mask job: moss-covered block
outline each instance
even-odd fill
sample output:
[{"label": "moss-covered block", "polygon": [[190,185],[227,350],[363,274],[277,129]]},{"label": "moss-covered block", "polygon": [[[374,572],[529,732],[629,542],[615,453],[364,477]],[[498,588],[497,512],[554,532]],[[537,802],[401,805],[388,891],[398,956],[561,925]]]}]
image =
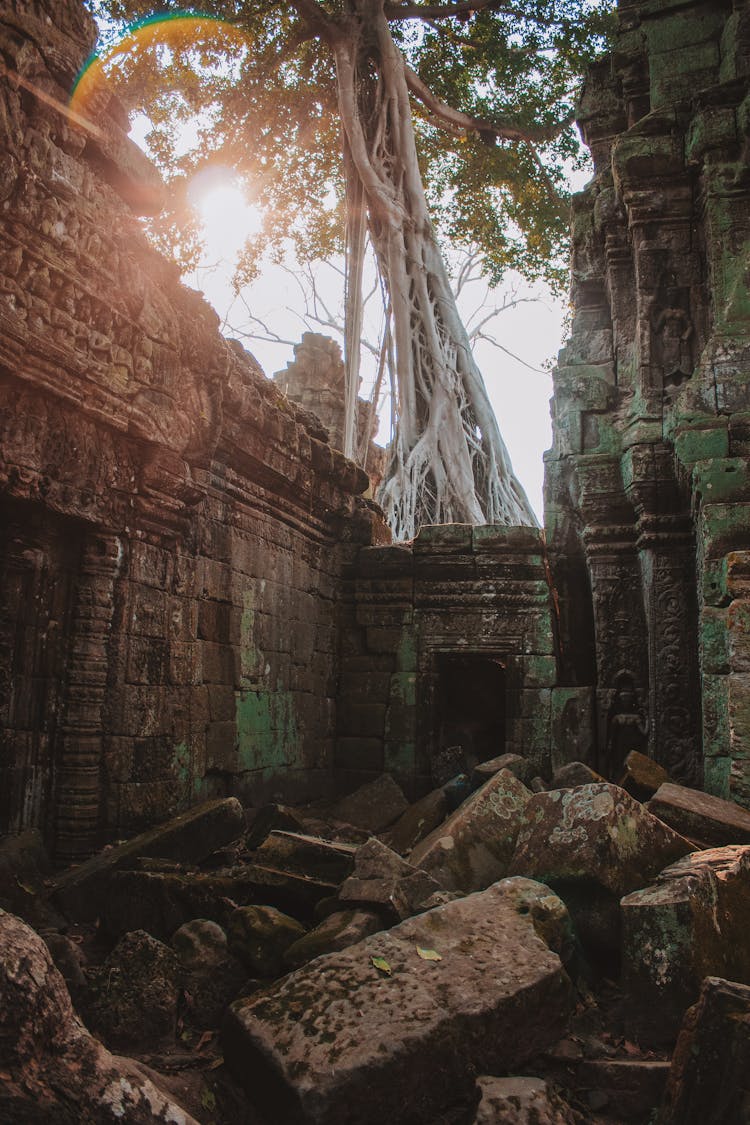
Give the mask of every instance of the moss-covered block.
[{"label": "moss-covered block", "polygon": [[555,685],[557,673],[556,660],[553,655],[533,654],[524,658],[523,665],[523,688],[535,688],[539,687],[550,688]]},{"label": "moss-covered block", "polygon": [[415,672],[396,672],[390,678],[390,700],[405,705],[412,706],[416,706],[416,684],[417,678]]},{"label": "moss-covered block", "polygon": [[701,666],[704,673],[719,675],[725,675],[729,669],[729,646],[727,613],[726,609],[707,605],[702,611],[700,623],[700,644]]},{"label": "moss-covered block", "polygon": [[717,556],[750,539],[750,503],[743,501],[730,503],[724,502],[703,502],[699,519],[699,532],[705,556]]},{"label": "moss-covered block", "polygon": [[703,709],[704,753],[705,757],[730,757],[729,722],[729,696],[727,676],[705,674],[703,678]]},{"label": "moss-covered block", "polygon": [[703,787],[707,793],[726,799],[730,799],[730,772],[733,761],[728,757],[707,757],[704,762],[703,775]]},{"label": "moss-covered block", "polygon": [[[726,457],[700,461],[693,466],[692,480],[695,491],[704,501],[714,503],[732,502],[750,496],[750,473],[746,459],[737,457],[732,458]],[[744,514],[750,518],[750,509],[746,509]]]},{"label": "moss-covered block", "polygon": [[714,458],[726,458],[729,453],[729,438],[726,420],[723,419],[715,424],[678,428],[674,438],[675,453],[682,464],[688,465]]},{"label": "moss-covered block", "polygon": [[414,741],[416,730],[416,708],[412,705],[394,701],[389,706],[385,714],[384,734],[386,741],[395,742]]}]

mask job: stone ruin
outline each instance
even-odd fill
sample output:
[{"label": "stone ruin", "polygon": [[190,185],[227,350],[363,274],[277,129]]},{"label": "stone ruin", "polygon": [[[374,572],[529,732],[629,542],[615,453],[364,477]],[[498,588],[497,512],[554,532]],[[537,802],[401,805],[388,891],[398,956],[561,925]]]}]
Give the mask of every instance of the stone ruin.
[{"label": "stone ruin", "polygon": [[112,98],[86,130],[68,122],[64,105],[95,31],[77,0],[8,0],[0,10],[0,835],[0,1122],[350,1123],[645,1122],[656,1112],[660,1125],[748,1122],[750,1041],[750,392],[750,4],[745,0],[621,0],[614,51],[589,74],[579,115],[596,173],[573,207],[573,328],[554,375],[553,447],[546,456],[545,528],[426,526],[411,543],[392,545],[363,471],[339,453],[341,402],[327,372],[340,370],[334,346],[307,335],[288,370],[269,381],[247,351],[220,336],[216,314],[145,241],[137,216],[159,209],[163,185],[127,134],[127,115]]}]

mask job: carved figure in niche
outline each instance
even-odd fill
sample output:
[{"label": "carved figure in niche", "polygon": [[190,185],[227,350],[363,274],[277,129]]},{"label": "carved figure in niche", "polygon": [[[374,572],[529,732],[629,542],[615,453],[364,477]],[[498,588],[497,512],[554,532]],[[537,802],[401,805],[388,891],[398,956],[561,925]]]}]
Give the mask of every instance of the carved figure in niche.
[{"label": "carved figure in niche", "polygon": [[656,302],[652,315],[652,324],[655,336],[653,360],[662,372],[662,382],[665,387],[678,386],[691,376],[693,368],[691,340],[693,333],[693,326],[688,313],[683,306],[684,299],[679,288],[669,287],[666,292],[665,307],[660,307]]},{"label": "carved figure in niche", "polygon": [[612,697],[607,711],[606,728],[606,741],[601,772],[610,780],[617,780],[622,774],[624,760],[632,750],[647,753],[647,739],[649,728],[649,719],[636,687],[634,677],[630,672],[623,670],[617,673],[614,679]]}]

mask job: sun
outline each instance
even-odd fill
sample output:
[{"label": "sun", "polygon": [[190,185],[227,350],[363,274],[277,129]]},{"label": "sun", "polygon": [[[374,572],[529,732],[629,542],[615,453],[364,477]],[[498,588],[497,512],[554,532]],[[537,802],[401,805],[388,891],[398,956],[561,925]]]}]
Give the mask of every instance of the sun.
[{"label": "sun", "polygon": [[245,194],[231,170],[223,167],[212,167],[195,174],[188,188],[188,199],[198,215],[202,226],[206,257],[214,260],[235,259],[247,238],[261,231],[263,216],[259,208],[248,202]]}]

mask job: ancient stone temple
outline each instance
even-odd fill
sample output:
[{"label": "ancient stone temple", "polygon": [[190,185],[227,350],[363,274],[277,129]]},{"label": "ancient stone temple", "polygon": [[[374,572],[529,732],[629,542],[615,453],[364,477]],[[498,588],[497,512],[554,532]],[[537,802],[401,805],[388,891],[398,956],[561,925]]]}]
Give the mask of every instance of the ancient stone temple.
[{"label": "ancient stone temple", "polygon": [[[244,349],[221,338],[215,313],[146,242],[137,217],[159,207],[160,179],[128,136],[126,115],[113,99],[83,128],[64,112],[74,78],[94,39],[93,23],[75,0],[14,0],[0,11],[2,57],[0,195],[0,585],[0,833],[38,826],[59,863],[83,857],[101,845],[208,797],[236,795],[247,805],[345,791],[386,771],[414,798],[445,777],[505,752],[517,753],[542,779],[574,759],[617,781],[627,752],[638,750],[665,766],[673,779],[750,805],[750,394],[750,172],[750,5],[739,0],[621,0],[616,47],[587,80],[580,121],[596,165],[593,180],[574,202],[573,331],[555,373],[554,446],[547,456],[546,532],[495,526],[424,527],[412,543],[391,545],[364,473],[338,451],[335,384],[326,396],[314,380],[340,362],[318,336],[305,339],[290,370],[270,382]],[[311,411],[316,395],[325,425]]]}]

